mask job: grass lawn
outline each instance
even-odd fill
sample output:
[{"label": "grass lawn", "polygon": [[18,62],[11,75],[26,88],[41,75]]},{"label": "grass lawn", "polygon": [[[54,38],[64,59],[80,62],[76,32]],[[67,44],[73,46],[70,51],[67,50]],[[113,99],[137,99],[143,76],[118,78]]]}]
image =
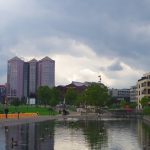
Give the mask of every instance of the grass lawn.
[{"label": "grass lawn", "polygon": [[[31,106],[24,105],[18,106],[17,107],[13,106],[10,105],[9,107],[8,105],[9,113],[15,113],[19,112],[24,113],[38,113],[40,115],[54,115],[59,114],[57,112],[52,109],[47,108],[43,107]],[[0,106],[0,109],[2,113],[3,111],[3,106]]]}]

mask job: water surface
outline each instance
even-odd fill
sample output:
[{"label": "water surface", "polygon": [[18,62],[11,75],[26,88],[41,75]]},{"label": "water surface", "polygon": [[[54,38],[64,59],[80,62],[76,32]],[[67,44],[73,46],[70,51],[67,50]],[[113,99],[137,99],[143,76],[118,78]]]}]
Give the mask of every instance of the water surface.
[{"label": "water surface", "polygon": [[[77,121],[71,120],[73,121],[50,121],[21,125],[5,127],[0,127],[0,150],[150,150],[150,127],[145,124],[139,120],[121,120],[89,121]],[[12,143],[12,137],[15,140]]]}]

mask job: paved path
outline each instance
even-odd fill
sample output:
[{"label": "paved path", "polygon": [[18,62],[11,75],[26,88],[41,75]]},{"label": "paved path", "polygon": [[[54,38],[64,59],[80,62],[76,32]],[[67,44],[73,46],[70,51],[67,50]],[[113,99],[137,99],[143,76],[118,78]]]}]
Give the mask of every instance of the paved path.
[{"label": "paved path", "polygon": [[60,121],[65,119],[72,120],[76,119],[79,120],[83,120],[87,119],[92,120],[97,118],[97,115],[93,114],[88,114],[88,117],[86,114],[82,115],[80,114],[82,113],[73,112],[66,116],[61,115],[51,116],[40,116],[28,118],[12,119],[0,119],[0,127],[3,126],[8,126],[17,125],[29,123],[40,122],[50,120],[56,120]]},{"label": "paved path", "polygon": [[48,120],[52,120],[56,119],[56,115],[55,117],[53,116],[40,116],[36,117],[28,118],[12,119],[1,119],[0,122],[0,126],[8,126],[17,125],[29,123],[40,122]]},{"label": "paved path", "polygon": [[68,115],[66,116],[61,115],[51,116],[40,116],[29,118],[12,119],[0,119],[0,127],[3,126],[8,126],[17,125],[29,123],[40,122],[50,120],[56,120],[61,121],[65,119],[72,121],[77,120],[102,120],[100,119],[105,120],[105,119],[109,120],[113,120],[125,119],[127,118],[112,118],[112,117],[108,115],[98,116],[97,114],[93,113],[88,113],[88,116],[86,113],[81,115],[81,113],[77,112],[73,112]]},{"label": "paved path", "polygon": [[42,116],[32,117],[26,118],[12,119],[0,119],[0,127],[3,126],[8,126],[17,125],[29,123],[40,122],[50,120],[64,120],[64,118],[76,117],[80,115],[80,113],[71,113],[70,115],[64,116],[60,115],[52,116]]},{"label": "paved path", "polygon": [[150,125],[150,116],[145,116],[144,115],[143,120],[147,122],[146,123]]}]

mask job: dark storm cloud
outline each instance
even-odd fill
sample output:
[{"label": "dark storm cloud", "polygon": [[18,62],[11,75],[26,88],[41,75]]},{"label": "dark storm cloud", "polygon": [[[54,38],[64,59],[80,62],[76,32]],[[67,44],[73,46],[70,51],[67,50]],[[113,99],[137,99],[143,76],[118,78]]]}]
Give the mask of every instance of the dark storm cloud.
[{"label": "dark storm cloud", "polygon": [[[26,53],[31,52],[39,54],[50,52],[53,53],[67,53],[74,55],[75,53],[65,46],[67,43],[61,44],[59,40],[54,41],[61,45],[63,50],[61,50],[57,44],[53,44],[53,39],[49,42],[41,42],[41,39],[54,37],[62,39],[71,39],[82,42],[91,48],[99,56],[117,60],[122,61],[132,67],[132,68],[141,69],[148,71],[150,62],[149,58],[150,52],[150,0],[113,0],[114,1],[106,0],[85,0],[87,1],[79,0],[30,0],[30,2],[25,0],[14,0],[13,2],[2,0],[0,3],[0,16],[1,20],[0,29],[0,60],[2,57],[4,62],[7,62],[7,59],[18,54],[13,50],[17,47],[19,51],[26,48]],[[107,67],[111,70],[122,70],[120,63]],[[2,70],[6,70],[6,63],[1,63],[0,68]]]},{"label": "dark storm cloud", "polygon": [[122,67],[120,62],[116,62],[114,63],[106,69],[110,70],[108,71],[119,71],[123,70],[123,67]]}]

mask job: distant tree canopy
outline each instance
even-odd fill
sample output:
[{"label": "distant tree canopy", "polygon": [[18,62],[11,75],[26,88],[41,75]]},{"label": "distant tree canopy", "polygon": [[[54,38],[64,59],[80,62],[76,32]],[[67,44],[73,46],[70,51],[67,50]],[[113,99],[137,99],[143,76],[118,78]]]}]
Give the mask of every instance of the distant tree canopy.
[{"label": "distant tree canopy", "polygon": [[[107,105],[109,99],[110,101],[110,96],[109,96],[107,87],[98,83],[94,83],[89,86],[83,91],[79,91],[74,88],[70,87],[71,88],[67,88],[67,90],[65,93],[63,98],[65,98],[66,104],[71,105],[81,105],[79,104],[85,105],[89,105],[101,107]],[[50,88],[47,86],[42,86],[38,88],[37,92],[37,96],[39,103],[40,104],[45,105],[49,105],[53,106],[57,105],[61,100],[62,102],[62,91],[56,88]]]},{"label": "distant tree canopy", "polygon": [[142,106],[143,107],[144,107],[148,106],[150,102],[150,98],[145,96],[145,97],[142,98],[140,102]]},{"label": "distant tree canopy", "polygon": [[55,88],[50,88],[47,86],[42,86],[38,88],[37,93],[38,103],[41,104],[45,105],[45,106],[47,105],[54,106],[58,104],[60,100],[60,96],[58,95],[60,95],[58,90],[54,87]]},{"label": "distant tree canopy", "polygon": [[16,107],[20,105],[21,103],[21,102],[18,98],[14,98],[11,102],[11,105],[16,106]]},{"label": "distant tree canopy", "polygon": [[78,94],[76,90],[72,88],[68,88],[66,93],[65,96],[66,103],[70,105],[74,105],[75,104],[77,100]]},{"label": "distant tree canopy", "polygon": [[110,97],[108,93],[108,90],[106,86],[102,85],[101,85],[98,83],[94,83],[90,85],[87,89],[86,91],[85,89],[85,99],[87,104],[90,105],[101,107],[105,106],[108,101]]},{"label": "distant tree canopy", "polygon": [[56,106],[61,100],[61,95],[60,91],[56,88],[55,87],[51,89],[51,95],[52,93],[51,98],[50,102],[49,100],[49,105],[54,106]]}]

